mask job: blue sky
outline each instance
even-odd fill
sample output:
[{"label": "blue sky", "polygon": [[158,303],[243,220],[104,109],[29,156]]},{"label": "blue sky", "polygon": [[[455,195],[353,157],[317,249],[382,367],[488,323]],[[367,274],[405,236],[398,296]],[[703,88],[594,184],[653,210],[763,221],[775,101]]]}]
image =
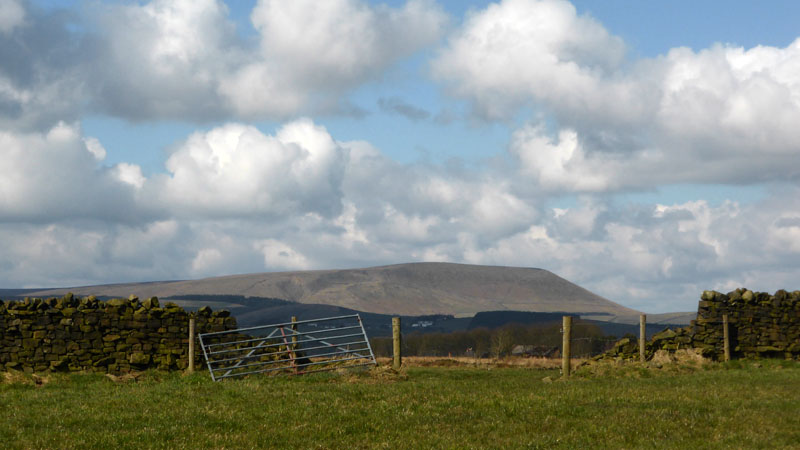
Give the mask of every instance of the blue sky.
[{"label": "blue sky", "polygon": [[534,0],[476,1],[394,1],[332,0],[321,4],[304,0],[100,2],[3,0],[0,4],[0,167],[0,254],[0,287],[55,286],[199,277],[260,271],[354,267],[414,261],[438,261],[543,267],[621,304],[650,312],[692,310],[702,289],[795,289],[800,259],[800,130],[800,49],[797,2],[667,2]]}]

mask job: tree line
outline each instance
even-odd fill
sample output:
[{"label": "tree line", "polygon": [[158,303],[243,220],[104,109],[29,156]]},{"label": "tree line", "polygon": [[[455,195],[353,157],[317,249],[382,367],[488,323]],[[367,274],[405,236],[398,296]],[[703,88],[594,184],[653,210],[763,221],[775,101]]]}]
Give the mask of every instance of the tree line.
[{"label": "tree line", "polygon": [[[493,357],[498,358],[510,355],[513,348],[518,345],[532,346],[538,349],[560,349],[562,342],[561,323],[552,323],[525,325],[513,323],[492,329],[482,327],[469,330],[446,333],[423,333],[415,332],[403,335],[401,343],[402,355],[407,356],[460,356]],[[591,356],[604,352],[612,346],[616,338],[604,334],[601,328],[594,324],[576,320],[572,326],[572,354],[577,357]],[[370,340],[375,356],[387,357],[392,355],[392,337],[377,337]]]}]

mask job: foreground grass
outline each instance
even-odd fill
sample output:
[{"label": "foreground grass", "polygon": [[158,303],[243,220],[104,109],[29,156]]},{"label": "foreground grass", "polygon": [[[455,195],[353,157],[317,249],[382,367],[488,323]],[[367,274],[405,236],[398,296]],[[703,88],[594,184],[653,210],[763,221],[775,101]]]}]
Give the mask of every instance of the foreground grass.
[{"label": "foreground grass", "polygon": [[4,448],[375,448],[731,448],[800,448],[800,363],[772,362],[756,368],[751,364],[718,365],[681,374],[647,369],[624,370],[612,375],[548,382],[542,378],[559,376],[556,371],[509,368],[417,367],[399,375],[381,369],[356,375],[324,374],[293,378],[255,378],[213,384],[203,372],[190,376],[146,372],[135,382],[118,383],[99,375],[53,375],[35,385],[27,375],[0,382],[0,440]]}]

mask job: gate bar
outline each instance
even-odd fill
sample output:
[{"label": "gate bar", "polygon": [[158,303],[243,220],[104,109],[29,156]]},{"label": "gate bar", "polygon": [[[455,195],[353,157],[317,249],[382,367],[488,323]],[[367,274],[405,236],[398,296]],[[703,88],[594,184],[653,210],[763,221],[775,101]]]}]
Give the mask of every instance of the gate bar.
[{"label": "gate bar", "polygon": [[[303,332],[295,332],[291,335],[299,336],[306,335],[310,335],[343,330],[354,329],[358,329],[363,328],[360,326],[346,326],[348,327],[333,328],[315,331]],[[241,343],[252,342],[263,340],[270,338],[276,338],[278,337],[271,334],[267,336],[260,336],[256,338],[238,341],[231,341],[209,344],[208,347],[237,344]],[[338,336],[325,337],[321,337],[330,339],[338,337]],[[277,329],[284,328],[286,327],[277,327]],[[361,333],[356,335],[362,335]]]},{"label": "gate bar", "polygon": [[[363,333],[357,333],[355,334],[350,334],[346,335],[307,339],[299,342],[321,342],[325,343],[324,339],[330,340],[339,338],[365,336]],[[255,347],[243,347],[245,348],[220,350],[211,352],[209,352],[209,355],[213,355],[225,353],[229,353],[239,351],[247,351]],[[248,342],[265,341],[271,339],[277,339],[277,337],[262,338],[243,341],[234,341],[225,344],[232,345]],[[283,346],[283,343],[274,343],[276,344],[271,344],[259,346],[258,348],[266,348],[270,347]],[[333,346],[345,345],[344,343],[342,344],[327,344]]]},{"label": "gate bar", "polygon": [[369,339],[366,335],[366,333],[361,317],[360,319],[360,314],[356,314],[357,318],[358,321],[361,326],[364,333],[364,337],[367,344],[367,347],[369,350],[370,355],[376,367],[378,366],[378,364],[373,352]]},{"label": "gate bar", "polygon": [[242,328],[234,330],[228,330],[216,332],[204,333],[204,335],[209,336],[223,334],[228,333],[248,331],[252,330],[268,328],[276,328],[284,326],[288,326],[293,324],[298,324],[314,322],[330,321],[335,320],[339,320],[351,318],[357,318],[359,317],[358,313],[353,315],[339,316],[335,317],[316,319],[311,319],[293,322],[288,322],[277,324],[273,324],[246,328]]},{"label": "gate bar", "polygon": [[[257,354],[243,356],[223,359],[213,360],[213,363],[217,363],[241,360],[257,358],[265,356],[273,356],[288,353],[286,350],[282,350],[274,352]],[[327,349],[335,346],[331,345],[324,345],[324,346],[301,348],[300,351],[305,351],[323,349]],[[367,341],[356,341],[352,342],[344,343],[340,345],[354,345],[367,343]],[[365,347],[356,349],[357,350],[366,350],[369,348]],[[251,347],[251,349],[261,349],[265,347]],[[308,357],[316,357],[321,355],[308,355]],[[239,349],[243,351],[248,349]]]},{"label": "gate bar", "polygon": [[[226,370],[231,371],[238,368],[257,366],[263,366],[281,363],[291,363],[293,360],[280,359],[249,364],[242,364],[234,366],[229,366],[214,368],[211,370],[218,371],[222,371]],[[336,352],[318,355],[318,357],[345,354],[356,354],[358,357],[353,359],[369,359],[365,356],[359,355],[356,352],[360,351],[365,349],[356,349],[356,350]],[[324,364],[346,360],[344,359],[339,359],[337,360],[330,360],[318,362],[314,362],[303,364],[297,364],[298,367],[316,364]]]}]

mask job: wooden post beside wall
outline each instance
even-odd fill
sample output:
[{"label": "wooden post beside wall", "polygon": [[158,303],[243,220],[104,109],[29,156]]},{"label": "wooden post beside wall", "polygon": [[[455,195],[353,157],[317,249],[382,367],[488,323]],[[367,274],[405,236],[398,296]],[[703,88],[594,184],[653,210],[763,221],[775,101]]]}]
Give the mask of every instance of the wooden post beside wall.
[{"label": "wooden post beside wall", "polygon": [[189,343],[188,366],[188,372],[191,373],[194,371],[195,341],[195,318],[193,314],[189,318]]},{"label": "wooden post beside wall", "polygon": [[641,313],[640,318],[640,330],[639,345],[640,361],[645,363],[646,358],[645,354],[646,342],[646,315]]},{"label": "wooden post beside wall", "polygon": [[569,377],[571,369],[570,363],[571,353],[571,334],[572,316],[563,316],[563,324],[562,355],[562,371],[564,377]]},{"label": "wooden post beside wall", "polygon": [[396,370],[400,369],[402,364],[401,345],[401,322],[400,317],[393,317],[392,320],[393,351],[393,368]]},{"label": "wooden post beside wall", "polygon": [[729,328],[728,315],[724,313],[722,317],[723,319],[723,330],[724,352],[724,361],[730,361],[731,358],[730,351]]}]

